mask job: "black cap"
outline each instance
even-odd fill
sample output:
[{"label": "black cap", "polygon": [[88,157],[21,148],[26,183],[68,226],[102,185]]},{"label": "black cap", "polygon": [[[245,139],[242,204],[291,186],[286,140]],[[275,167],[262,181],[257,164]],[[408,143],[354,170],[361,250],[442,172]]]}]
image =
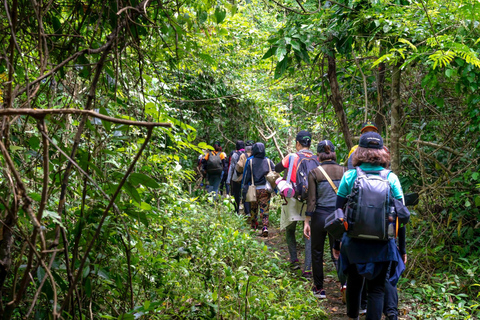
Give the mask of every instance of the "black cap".
[{"label": "black cap", "polygon": [[247,140],[245,144],[247,146],[254,146],[252,145],[256,142],[252,140]]},{"label": "black cap", "polygon": [[359,147],[374,149],[383,149],[383,140],[381,136],[378,133],[374,132],[366,132],[360,136]]},{"label": "black cap", "polygon": [[312,135],[307,131],[302,130],[302,131],[299,132],[296,137],[296,141],[297,141],[303,146],[307,146],[308,148],[311,144],[311,137]]},{"label": "black cap", "polygon": [[326,145],[330,146],[330,152],[335,152],[335,147],[331,141],[329,140],[323,140],[319,142],[317,146],[317,153],[325,153],[325,147]]},{"label": "black cap", "polygon": [[244,141],[240,140],[239,139],[236,143],[236,150],[239,150],[244,149],[245,145]]}]

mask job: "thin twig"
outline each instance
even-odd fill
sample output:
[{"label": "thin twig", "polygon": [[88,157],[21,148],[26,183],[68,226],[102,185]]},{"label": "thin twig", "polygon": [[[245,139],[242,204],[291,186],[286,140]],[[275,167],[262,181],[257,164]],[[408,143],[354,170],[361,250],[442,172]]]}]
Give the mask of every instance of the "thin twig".
[{"label": "thin twig", "polygon": [[362,76],[363,80],[364,91],[365,103],[365,113],[364,122],[367,122],[368,116],[368,102],[367,87],[367,83],[366,78],[360,65],[356,56],[354,52],[354,50],[352,50],[352,54],[354,58],[355,63]]}]

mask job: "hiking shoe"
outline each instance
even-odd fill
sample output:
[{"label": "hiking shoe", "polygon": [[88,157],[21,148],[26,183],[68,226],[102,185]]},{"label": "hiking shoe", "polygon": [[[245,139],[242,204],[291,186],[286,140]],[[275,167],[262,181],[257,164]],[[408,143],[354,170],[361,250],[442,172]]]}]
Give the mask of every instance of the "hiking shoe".
[{"label": "hiking shoe", "polygon": [[325,290],[321,289],[317,289],[314,285],[313,289],[313,293],[314,297],[321,299],[325,299],[326,297],[326,295]]},{"label": "hiking shoe", "polygon": [[365,315],[367,313],[367,309],[366,308],[362,308],[360,309],[359,310],[359,315]]},{"label": "hiking shoe", "polygon": [[266,226],[265,225],[262,229],[262,236],[264,237],[268,237],[268,230]]},{"label": "hiking shoe", "polygon": [[290,268],[293,270],[297,270],[301,268],[301,266],[297,258],[296,260],[290,263]]},{"label": "hiking shoe", "polygon": [[302,278],[303,277],[308,280],[309,280],[313,279],[313,275],[311,271],[306,271],[308,272],[303,272],[302,274]]},{"label": "hiking shoe", "polygon": [[346,304],[346,285],[343,285],[340,291],[341,293],[341,297],[343,305],[344,304]]}]

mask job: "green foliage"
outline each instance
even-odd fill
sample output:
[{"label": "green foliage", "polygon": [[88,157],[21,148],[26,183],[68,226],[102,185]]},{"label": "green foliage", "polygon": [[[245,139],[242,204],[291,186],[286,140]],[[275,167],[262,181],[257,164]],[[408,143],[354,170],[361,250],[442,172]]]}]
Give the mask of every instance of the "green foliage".
[{"label": "green foliage", "polygon": [[175,201],[169,201],[165,209],[167,213],[157,216],[148,230],[143,230],[142,235],[135,247],[139,254],[135,264],[136,274],[136,283],[142,287],[143,296],[137,298],[139,304],[132,313],[141,319],[168,319],[174,316],[191,319],[220,317],[227,318],[242,318],[246,315],[250,318],[295,319],[302,317],[314,319],[323,319],[325,315],[302,281],[292,278],[285,263],[280,257],[255,239],[255,235],[250,233],[243,217],[232,214],[226,199],[223,204],[210,204],[203,199],[190,199],[179,195]]},{"label": "green foliage", "polygon": [[[428,317],[432,319],[476,319],[480,314],[480,305],[478,301],[480,293],[475,296],[464,293],[467,288],[462,277],[456,275],[436,274],[431,278],[431,283],[420,283],[414,280],[408,281],[405,278],[404,283],[401,287],[406,291],[406,295],[414,298],[416,302],[412,303],[412,311],[409,315],[419,318]],[[470,272],[475,272],[478,267],[474,267],[473,269],[469,269]],[[468,260],[464,259],[461,263],[469,264]],[[472,287],[478,287],[480,284],[476,283]]]}]

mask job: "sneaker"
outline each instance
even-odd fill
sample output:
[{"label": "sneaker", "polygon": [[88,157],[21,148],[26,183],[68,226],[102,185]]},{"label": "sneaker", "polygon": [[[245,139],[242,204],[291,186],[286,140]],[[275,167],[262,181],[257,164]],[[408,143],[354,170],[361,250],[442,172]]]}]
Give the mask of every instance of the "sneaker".
[{"label": "sneaker", "polygon": [[366,308],[362,308],[360,309],[359,310],[359,315],[365,315],[367,313],[367,309]]},{"label": "sneaker", "polygon": [[262,229],[262,236],[264,237],[268,237],[268,230],[266,226],[265,225]]},{"label": "sneaker", "polygon": [[343,305],[344,304],[346,304],[346,285],[343,285],[340,291],[341,293],[341,297]]},{"label": "sneaker", "polygon": [[303,276],[304,278],[309,280],[313,279],[313,275],[311,271],[306,271],[308,272],[303,272],[302,274],[302,278]]},{"label": "sneaker", "polygon": [[301,266],[297,258],[296,260],[290,263],[290,268],[293,270],[297,270],[301,268]]},{"label": "sneaker", "polygon": [[321,299],[325,299],[326,297],[326,295],[325,290],[321,289],[320,290],[318,289],[314,286],[313,289],[313,293],[314,297]]}]

